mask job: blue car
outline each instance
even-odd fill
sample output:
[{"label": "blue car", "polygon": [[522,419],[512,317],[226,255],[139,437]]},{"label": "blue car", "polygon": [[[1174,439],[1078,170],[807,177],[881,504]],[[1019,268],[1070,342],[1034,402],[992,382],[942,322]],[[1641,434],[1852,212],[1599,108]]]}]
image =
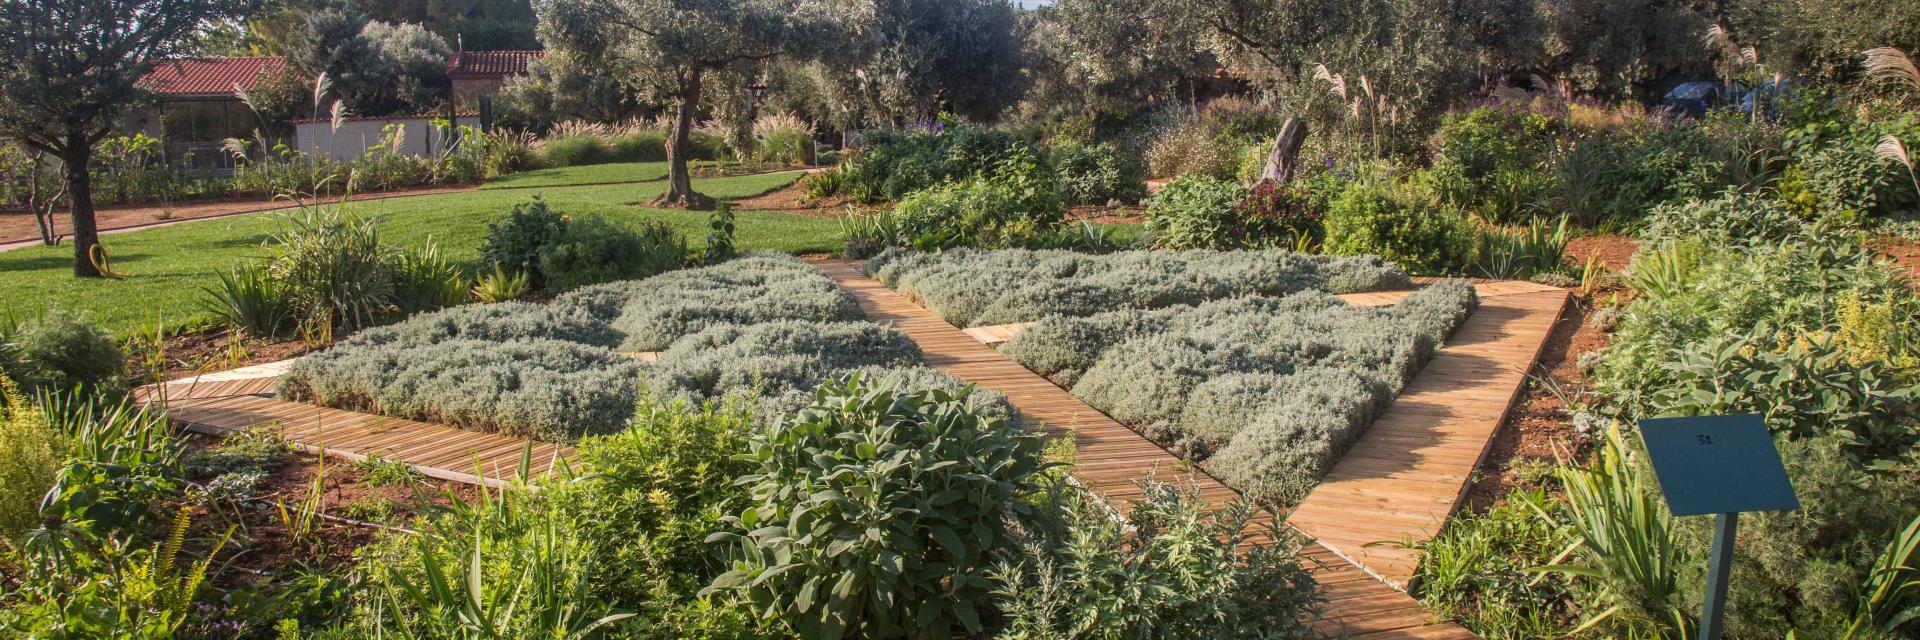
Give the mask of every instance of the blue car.
[{"label": "blue car", "polygon": [[1661,108],[1677,115],[1697,117],[1702,116],[1713,107],[1734,103],[1748,93],[1745,84],[1737,81],[1730,86],[1725,83],[1710,81],[1684,83],[1669,91],[1661,100]]}]

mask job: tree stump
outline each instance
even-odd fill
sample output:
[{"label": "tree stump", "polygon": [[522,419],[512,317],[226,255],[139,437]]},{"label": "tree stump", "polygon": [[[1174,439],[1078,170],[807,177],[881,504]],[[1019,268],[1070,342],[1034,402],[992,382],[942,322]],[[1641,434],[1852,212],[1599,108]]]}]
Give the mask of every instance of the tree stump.
[{"label": "tree stump", "polygon": [[1306,125],[1297,117],[1290,117],[1284,122],[1261,174],[1261,180],[1268,180],[1284,184],[1297,170],[1297,156],[1307,133]]}]

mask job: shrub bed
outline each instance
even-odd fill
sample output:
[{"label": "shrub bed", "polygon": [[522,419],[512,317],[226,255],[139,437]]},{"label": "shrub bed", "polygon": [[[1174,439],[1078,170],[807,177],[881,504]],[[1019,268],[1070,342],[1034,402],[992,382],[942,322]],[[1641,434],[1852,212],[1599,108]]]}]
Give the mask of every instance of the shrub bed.
[{"label": "shrub bed", "polygon": [[[805,405],[814,386],[832,377],[854,373],[958,393],[967,387],[962,381],[921,366],[919,349],[903,333],[863,321],[854,300],[822,274],[790,257],[752,256],[712,267],[578,289],[547,305],[516,302],[459,307],[360,333],[332,348],[297,361],[283,379],[278,392],[287,399],[548,440],[568,441],[618,430],[632,414],[636,400],[645,397],[705,400],[733,397],[754,401],[764,418]],[[1016,414],[999,394],[972,392],[975,404],[989,414],[1010,418]],[[630,351],[665,351],[651,367],[616,352],[615,347]]]},{"label": "shrub bed", "polygon": [[935,254],[890,251],[869,261],[868,271],[885,284],[920,301],[950,323],[963,326],[1035,321],[1050,315],[1084,316],[1115,309],[1151,309],[1246,295],[1276,296],[1312,289],[1343,293],[1408,288],[1407,274],[1377,258],[1309,256],[1277,250],[1228,252],[1206,251],[1159,252],[1131,251],[1098,256],[1055,250],[956,250]]},{"label": "shrub bed", "polygon": [[787,255],[753,255],[710,267],[673,272],[651,278],[585,287],[557,297],[552,306],[577,310],[607,322],[623,336],[619,350],[636,352],[661,351],[681,338],[721,324],[752,324],[783,319],[821,321],[854,321],[863,317],[854,299],[817,270]]},{"label": "shrub bed", "polygon": [[1385,309],[1354,306],[1321,292],[1304,292],[1283,298],[1247,297],[1155,310],[1120,310],[1078,318],[1053,316],[1037,323],[1002,346],[1005,354],[1064,385],[1090,405],[1199,462],[1224,481],[1262,502],[1288,504],[1302,497],[1376,413],[1392,399],[1475,304],[1472,288],[1461,281],[1429,287]]}]

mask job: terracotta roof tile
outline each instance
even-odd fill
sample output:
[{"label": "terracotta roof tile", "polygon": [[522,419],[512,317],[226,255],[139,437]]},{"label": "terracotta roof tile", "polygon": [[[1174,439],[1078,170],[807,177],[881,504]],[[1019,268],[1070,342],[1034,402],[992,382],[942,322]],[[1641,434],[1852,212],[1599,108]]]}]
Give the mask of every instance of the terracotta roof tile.
[{"label": "terracotta roof tile", "polygon": [[250,90],[263,70],[284,67],[284,59],[280,57],[219,57],[221,58],[189,59],[161,63],[140,81],[140,86],[161,95],[190,95],[233,94],[236,84],[242,89]]},{"label": "terracotta roof tile", "polygon": [[482,78],[501,77],[525,75],[531,62],[544,56],[545,51],[533,50],[498,50],[494,51],[467,51],[456,53],[448,67],[448,77]]}]

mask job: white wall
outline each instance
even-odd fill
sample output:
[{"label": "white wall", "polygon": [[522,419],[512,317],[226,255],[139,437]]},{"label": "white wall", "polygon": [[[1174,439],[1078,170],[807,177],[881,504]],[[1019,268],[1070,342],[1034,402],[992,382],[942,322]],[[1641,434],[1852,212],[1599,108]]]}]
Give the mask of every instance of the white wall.
[{"label": "white wall", "polygon": [[[446,134],[432,126],[430,117],[385,119],[355,119],[344,122],[336,132],[327,121],[304,121],[296,123],[295,140],[298,147],[312,157],[330,157],[335,160],[351,160],[363,157],[367,148],[381,144],[388,124],[404,125],[405,133],[399,152],[406,155],[421,156],[444,151]],[[457,125],[479,127],[479,117],[460,117],[456,119]]]}]

